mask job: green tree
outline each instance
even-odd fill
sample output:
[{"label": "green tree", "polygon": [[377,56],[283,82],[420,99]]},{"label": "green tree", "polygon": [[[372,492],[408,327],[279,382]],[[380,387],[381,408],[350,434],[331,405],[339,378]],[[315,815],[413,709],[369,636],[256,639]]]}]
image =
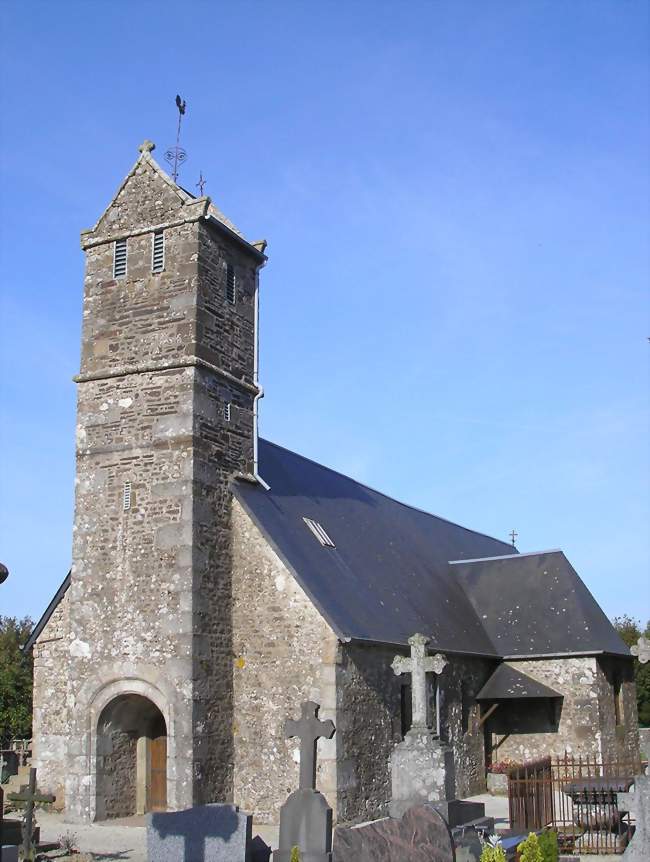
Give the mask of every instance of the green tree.
[{"label": "green tree", "polygon": [[6,743],[11,737],[27,738],[31,737],[32,705],[32,655],[21,652],[20,646],[25,643],[34,626],[30,618],[19,619],[0,615],[0,744]]},{"label": "green tree", "polygon": [[[642,665],[636,656],[634,660],[634,671],[636,687],[639,722],[642,727],[650,727],[650,662]],[[626,615],[612,619],[612,624],[624,642],[629,646],[634,645],[642,634],[650,639],[650,620],[642,630],[640,621]]]}]

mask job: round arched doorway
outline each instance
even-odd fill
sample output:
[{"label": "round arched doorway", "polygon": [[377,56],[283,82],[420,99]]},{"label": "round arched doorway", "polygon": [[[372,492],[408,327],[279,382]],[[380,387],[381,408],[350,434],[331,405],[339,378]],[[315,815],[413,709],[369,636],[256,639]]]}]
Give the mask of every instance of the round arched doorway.
[{"label": "round arched doorway", "polygon": [[164,717],[156,705],[146,698],[137,694],[123,694],[113,699],[100,713],[97,730],[97,777],[96,820],[128,816],[149,812],[165,810],[167,806],[167,731]]}]

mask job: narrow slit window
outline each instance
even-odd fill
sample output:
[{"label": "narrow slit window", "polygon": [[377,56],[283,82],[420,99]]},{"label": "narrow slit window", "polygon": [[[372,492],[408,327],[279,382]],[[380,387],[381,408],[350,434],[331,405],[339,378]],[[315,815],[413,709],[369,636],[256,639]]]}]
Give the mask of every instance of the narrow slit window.
[{"label": "narrow slit window", "polygon": [[335,544],[320,523],[312,519],[306,517],[302,517],[304,522],[321,545],[325,547],[335,548]]},{"label": "narrow slit window", "polygon": [[120,278],[126,276],[127,270],[127,239],[115,240],[114,247],[113,274],[113,278]]},{"label": "narrow slit window", "polygon": [[226,298],[229,303],[234,305],[236,301],[236,280],[234,267],[231,263],[227,263],[226,268]]},{"label": "narrow slit window", "polygon": [[165,262],[164,231],[157,231],[153,234],[152,247],[152,272],[156,273],[164,271]]},{"label": "narrow slit window", "polygon": [[231,421],[231,403],[227,401],[224,405],[224,419],[227,423]]}]

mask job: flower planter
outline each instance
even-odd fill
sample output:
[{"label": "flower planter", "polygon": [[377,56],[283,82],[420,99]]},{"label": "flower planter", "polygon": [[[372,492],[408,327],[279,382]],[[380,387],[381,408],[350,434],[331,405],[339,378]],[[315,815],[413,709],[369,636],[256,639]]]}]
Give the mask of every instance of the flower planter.
[{"label": "flower planter", "polygon": [[505,773],[493,773],[487,772],[487,789],[490,794],[497,795],[507,796],[508,792],[508,775]]}]

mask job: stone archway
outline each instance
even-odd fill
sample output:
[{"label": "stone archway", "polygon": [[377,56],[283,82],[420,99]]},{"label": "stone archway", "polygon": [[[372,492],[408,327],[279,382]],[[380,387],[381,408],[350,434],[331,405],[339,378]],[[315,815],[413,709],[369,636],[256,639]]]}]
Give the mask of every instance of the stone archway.
[{"label": "stone archway", "polygon": [[95,820],[126,817],[151,811],[165,810],[167,806],[167,729],[164,716],[153,702],[140,694],[126,693],[115,697],[102,709],[97,724],[96,747],[96,805]]}]

